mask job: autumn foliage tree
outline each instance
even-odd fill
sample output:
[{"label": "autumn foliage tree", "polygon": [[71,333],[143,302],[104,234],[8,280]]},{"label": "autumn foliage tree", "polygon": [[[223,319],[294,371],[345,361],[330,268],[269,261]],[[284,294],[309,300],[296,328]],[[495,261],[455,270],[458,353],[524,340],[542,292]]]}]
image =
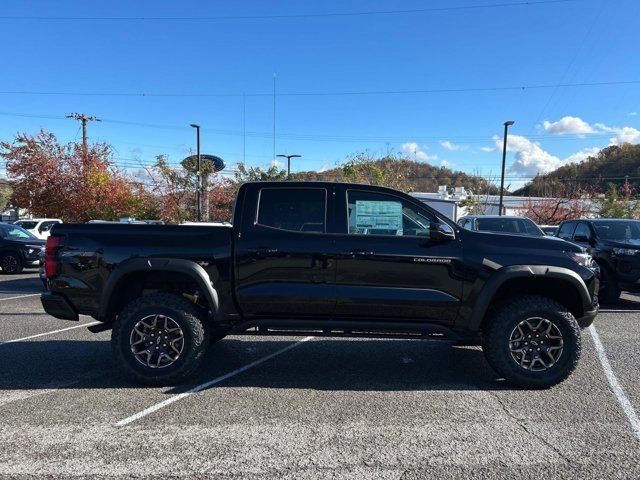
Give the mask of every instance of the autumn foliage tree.
[{"label": "autumn foliage tree", "polygon": [[579,199],[566,199],[545,198],[541,199],[529,199],[524,202],[523,207],[517,214],[527,217],[531,219],[538,224],[545,225],[556,225],[565,220],[581,218],[589,215],[591,208],[590,203]]},{"label": "autumn foliage tree", "polygon": [[76,143],[60,144],[54,134],[41,130],[36,136],[19,134],[12,143],[0,141],[0,156],[6,160],[6,171],[13,187],[12,204],[28,209],[36,216],[61,218],[65,221],[82,222],[92,219],[116,219],[122,216],[135,215],[141,205],[140,198],[135,195],[134,189],[127,179],[114,168],[111,161],[111,148],[105,143],[92,144],[88,147],[85,160],[82,146]]}]

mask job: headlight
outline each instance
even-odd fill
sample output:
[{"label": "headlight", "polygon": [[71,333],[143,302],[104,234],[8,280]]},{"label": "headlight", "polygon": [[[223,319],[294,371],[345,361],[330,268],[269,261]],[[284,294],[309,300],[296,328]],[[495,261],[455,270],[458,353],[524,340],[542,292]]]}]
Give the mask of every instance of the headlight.
[{"label": "headlight", "polygon": [[640,250],[639,249],[621,248],[613,248],[613,253],[616,255],[636,255],[640,254]]},{"label": "headlight", "polygon": [[586,267],[592,267],[592,259],[591,255],[587,253],[571,252],[566,252],[567,255],[574,261],[580,265]]}]

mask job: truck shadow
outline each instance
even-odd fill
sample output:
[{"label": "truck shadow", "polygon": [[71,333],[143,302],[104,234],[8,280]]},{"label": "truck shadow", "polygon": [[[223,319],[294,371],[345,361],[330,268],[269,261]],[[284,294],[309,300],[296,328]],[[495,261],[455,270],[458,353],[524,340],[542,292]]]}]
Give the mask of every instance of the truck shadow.
[{"label": "truck shadow", "polygon": [[[44,290],[43,286],[37,274],[37,270],[32,277],[24,278],[14,278],[10,275],[0,273],[0,294],[17,294],[15,295],[38,293],[42,293]],[[31,273],[31,271],[24,271],[27,273]]]},{"label": "truck shadow", "polygon": [[[481,349],[472,347],[458,347],[440,342],[427,342],[415,340],[382,340],[314,339],[211,387],[237,388],[241,387],[291,389],[375,391],[454,390],[487,390],[507,388],[486,363]],[[91,341],[49,340],[0,344],[0,364],[3,370],[0,376],[0,405],[2,390],[43,389],[93,389],[146,388],[120,377],[113,361],[109,342],[100,340]],[[208,353],[200,373],[189,382],[179,386],[164,388],[167,394],[178,393],[238,369],[292,344],[296,340],[272,338],[259,339],[231,337],[216,343]]]}]

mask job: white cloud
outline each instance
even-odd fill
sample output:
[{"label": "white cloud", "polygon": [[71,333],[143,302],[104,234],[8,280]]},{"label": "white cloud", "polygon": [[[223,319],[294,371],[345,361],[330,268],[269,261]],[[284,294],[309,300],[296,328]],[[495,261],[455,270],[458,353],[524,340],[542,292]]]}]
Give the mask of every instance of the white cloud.
[{"label": "white cloud", "polygon": [[627,113],[627,116],[637,116],[638,114],[638,112],[634,111],[630,111],[632,112]]},{"label": "white cloud", "polygon": [[496,147],[480,147],[480,150],[483,152],[489,153],[490,152],[495,152],[497,150]]},{"label": "white cloud", "polygon": [[440,166],[443,167],[447,167],[447,168],[451,166],[451,163],[448,161],[444,159],[442,161],[441,159]]},{"label": "white cloud", "polygon": [[598,147],[594,147],[590,148],[586,148],[571,155],[563,160],[563,164],[575,163],[579,163],[585,160],[589,157],[595,156],[601,149]]},{"label": "white cloud", "polygon": [[464,150],[468,147],[465,146],[457,145],[447,140],[440,142],[440,145],[447,150],[452,151]]},{"label": "white cloud", "polygon": [[271,167],[275,167],[279,169],[283,167],[284,167],[284,163],[276,159],[275,159],[271,161],[270,166]]},{"label": "white cloud", "polygon": [[[546,173],[556,169],[563,163],[558,157],[551,154],[543,149],[538,142],[533,142],[523,136],[515,135],[509,135],[507,143],[507,152],[515,152],[515,160],[509,168],[509,171],[519,174],[528,175],[534,175],[538,173]],[[496,143],[496,149],[502,152],[502,139],[497,136],[492,137]]]},{"label": "white cloud", "polygon": [[553,135],[558,135],[573,134],[582,135],[596,133],[596,130],[590,125],[579,117],[565,116],[555,122],[544,121],[543,124],[545,131]]},{"label": "white cloud", "polygon": [[611,130],[615,133],[615,136],[610,138],[610,143],[613,145],[619,145],[625,143],[636,144],[640,143],[640,130],[632,127],[625,127],[621,128],[615,128]]},{"label": "white cloud", "polygon": [[428,155],[424,150],[428,149],[427,145],[423,145],[424,151],[416,142],[408,142],[403,144],[402,143],[400,150],[404,153],[409,155],[417,159],[427,161],[433,160],[437,160],[437,155]]}]

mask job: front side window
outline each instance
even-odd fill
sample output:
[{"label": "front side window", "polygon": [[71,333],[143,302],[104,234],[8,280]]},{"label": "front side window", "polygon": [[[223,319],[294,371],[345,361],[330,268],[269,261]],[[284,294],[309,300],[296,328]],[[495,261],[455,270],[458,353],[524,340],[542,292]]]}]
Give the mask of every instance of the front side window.
[{"label": "front side window", "polygon": [[30,230],[35,229],[37,225],[37,222],[33,221],[20,221],[15,223],[15,225],[17,225],[25,229]]},{"label": "front side window", "polygon": [[259,204],[256,223],[260,225],[284,230],[300,232],[312,232],[321,233],[326,231],[325,219],[326,205],[326,190],[318,188],[265,188],[260,191],[259,198]]},{"label": "front side window", "polygon": [[573,222],[567,222],[562,224],[558,232],[557,236],[562,239],[569,240],[571,239],[573,231],[574,226],[575,228],[575,223]]},{"label": "front side window", "polygon": [[347,196],[348,218],[348,234],[367,235],[412,236],[429,237],[431,224],[437,222],[436,218],[403,199],[391,195],[360,191],[348,191]]},{"label": "front side window", "polygon": [[589,228],[587,224],[583,223],[579,223],[576,228],[574,234],[574,239],[581,238],[589,238],[591,237],[591,233]]}]

